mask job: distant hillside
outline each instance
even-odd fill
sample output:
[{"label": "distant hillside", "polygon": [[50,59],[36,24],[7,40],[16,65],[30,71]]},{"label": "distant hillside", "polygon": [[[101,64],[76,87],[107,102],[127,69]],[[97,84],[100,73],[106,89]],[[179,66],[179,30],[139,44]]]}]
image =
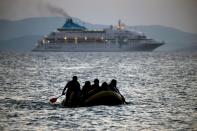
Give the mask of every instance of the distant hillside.
[{"label": "distant hillside", "polygon": [[180,30],[176,30],[178,29],[162,26],[157,25],[154,25],[150,26],[138,26],[130,27],[130,29],[135,30],[142,32],[146,35],[159,41],[165,41],[166,43],[166,44],[155,50],[160,51],[180,51],[185,49],[186,50],[187,48],[187,52],[192,46],[192,51],[195,50],[197,51],[197,34],[187,33],[189,32],[184,32]]},{"label": "distant hillside", "polygon": [[48,17],[50,18],[45,17],[47,18],[36,18],[26,19],[18,21],[12,21],[0,20],[0,40],[7,40],[19,37],[35,35],[43,35],[48,33],[54,30],[60,26],[64,23],[64,19],[62,18]]},{"label": "distant hillside", "polygon": [[[45,17],[43,18],[33,18],[16,21],[0,20],[0,50],[16,50],[18,51],[23,50],[30,51],[35,45],[35,43],[45,35],[55,30],[63,25],[65,21],[65,18],[59,17]],[[181,51],[193,49],[190,51],[197,51],[197,34],[194,34],[181,31],[173,28],[155,25],[151,25],[153,26],[130,26],[129,29],[132,30],[136,30],[144,33],[149,37],[153,38],[159,41],[164,41],[167,43],[155,50],[158,51]],[[105,28],[110,26],[108,25],[96,25],[79,20],[81,19],[74,18],[74,21],[90,29],[97,28]]]},{"label": "distant hillside", "polygon": [[21,37],[8,40],[0,40],[0,51],[31,51],[35,46],[37,41],[43,37],[41,36],[35,36],[37,35],[33,36],[34,35],[30,36],[25,36]]}]

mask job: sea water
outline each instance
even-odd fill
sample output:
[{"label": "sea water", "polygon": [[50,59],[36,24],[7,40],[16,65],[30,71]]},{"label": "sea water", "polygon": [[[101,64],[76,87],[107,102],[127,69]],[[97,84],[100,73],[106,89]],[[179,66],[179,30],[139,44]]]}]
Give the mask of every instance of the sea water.
[{"label": "sea water", "polygon": [[[122,53],[118,52],[110,53],[79,53],[72,52],[68,53],[46,52],[14,53],[4,53],[0,52],[0,130],[21,130],[86,130],[150,130],[197,130],[197,53],[162,53],[154,52],[150,53],[142,52],[132,52]],[[59,98],[56,105],[49,104],[49,99],[60,95],[66,83],[71,79],[73,75],[77,75],[81,86],[89,79],[92,83],[95,78],[99,79],[101,84],[103,81],[110,82],[112,78],[117,80],[118,87],[120,91],[125,97],[129,104],[125,105],[111,106],[99,106],[72,108],[64,108],[58,105],[64,97]]]}]

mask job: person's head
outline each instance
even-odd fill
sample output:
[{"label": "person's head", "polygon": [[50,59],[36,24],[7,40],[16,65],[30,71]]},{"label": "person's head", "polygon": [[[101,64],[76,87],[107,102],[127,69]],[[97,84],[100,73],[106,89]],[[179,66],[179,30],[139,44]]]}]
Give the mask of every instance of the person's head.
[{"label": "person's head", "polygon": [[98,85],[99,84],[99,80],[97,79],[96,79],[93,81],[95,82],[93,83]]},{"label": "person's head", "polygon": [[73,76],[72,80],[75,81],[77,81],[77,76]]},{"label": "person's head", "polygon": [[112,79],[110,85],[115,86],[116,86],[117,82],[115,79]]},{"label": "person's head", "polygon": [[101,86],[102,87],[107,87],[109,85],[105,82],[103,82]]},{"label": "person's head", "polygon": [[85,85],[87,86],[91,85],[90,81],[85,81]]}]

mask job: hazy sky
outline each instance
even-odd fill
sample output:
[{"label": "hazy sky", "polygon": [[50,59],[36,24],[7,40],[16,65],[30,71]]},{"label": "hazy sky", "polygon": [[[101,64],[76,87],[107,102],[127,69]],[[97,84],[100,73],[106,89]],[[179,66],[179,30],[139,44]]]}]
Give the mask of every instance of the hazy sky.
[{"label": "hazy sky", "polygon": [[129,25],[161,25],[178,28],[184,31],[197,33],[197,0],[0,0],[0,19],[8,19],[15,20],[27,18],[31,17],[54,16],[59,16],[69,14],[70,16],[77,17],[85,21],[98,24],[116,24],[119,18],[126,24]]}]

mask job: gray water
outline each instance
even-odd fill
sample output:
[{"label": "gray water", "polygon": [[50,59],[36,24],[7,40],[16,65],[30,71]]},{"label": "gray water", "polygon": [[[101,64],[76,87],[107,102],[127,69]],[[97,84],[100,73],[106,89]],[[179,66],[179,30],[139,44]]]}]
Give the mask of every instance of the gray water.
[{"label": "gray water", "polygon": [[[197,130],[197,53],[159,53],[155,52],[151,53],[145,53],[138,52],[134,53],[0,53],[0,130],[48,130],[113,130],[176,130]],[[108,83],[112,79],[117,79],[119,89],[126,99],[130,104],[126,105],[112,106],[100,106],[73,108],[63,108],[58,104],[63,98],[58,99],[57,105],[52,105],[48,102],[50,98],[60,95],[66,83],[73,75],[77,75],[82,86],[87,79],[92,82],[95,78],[99,78],[101,82],[107,81]]]}]

